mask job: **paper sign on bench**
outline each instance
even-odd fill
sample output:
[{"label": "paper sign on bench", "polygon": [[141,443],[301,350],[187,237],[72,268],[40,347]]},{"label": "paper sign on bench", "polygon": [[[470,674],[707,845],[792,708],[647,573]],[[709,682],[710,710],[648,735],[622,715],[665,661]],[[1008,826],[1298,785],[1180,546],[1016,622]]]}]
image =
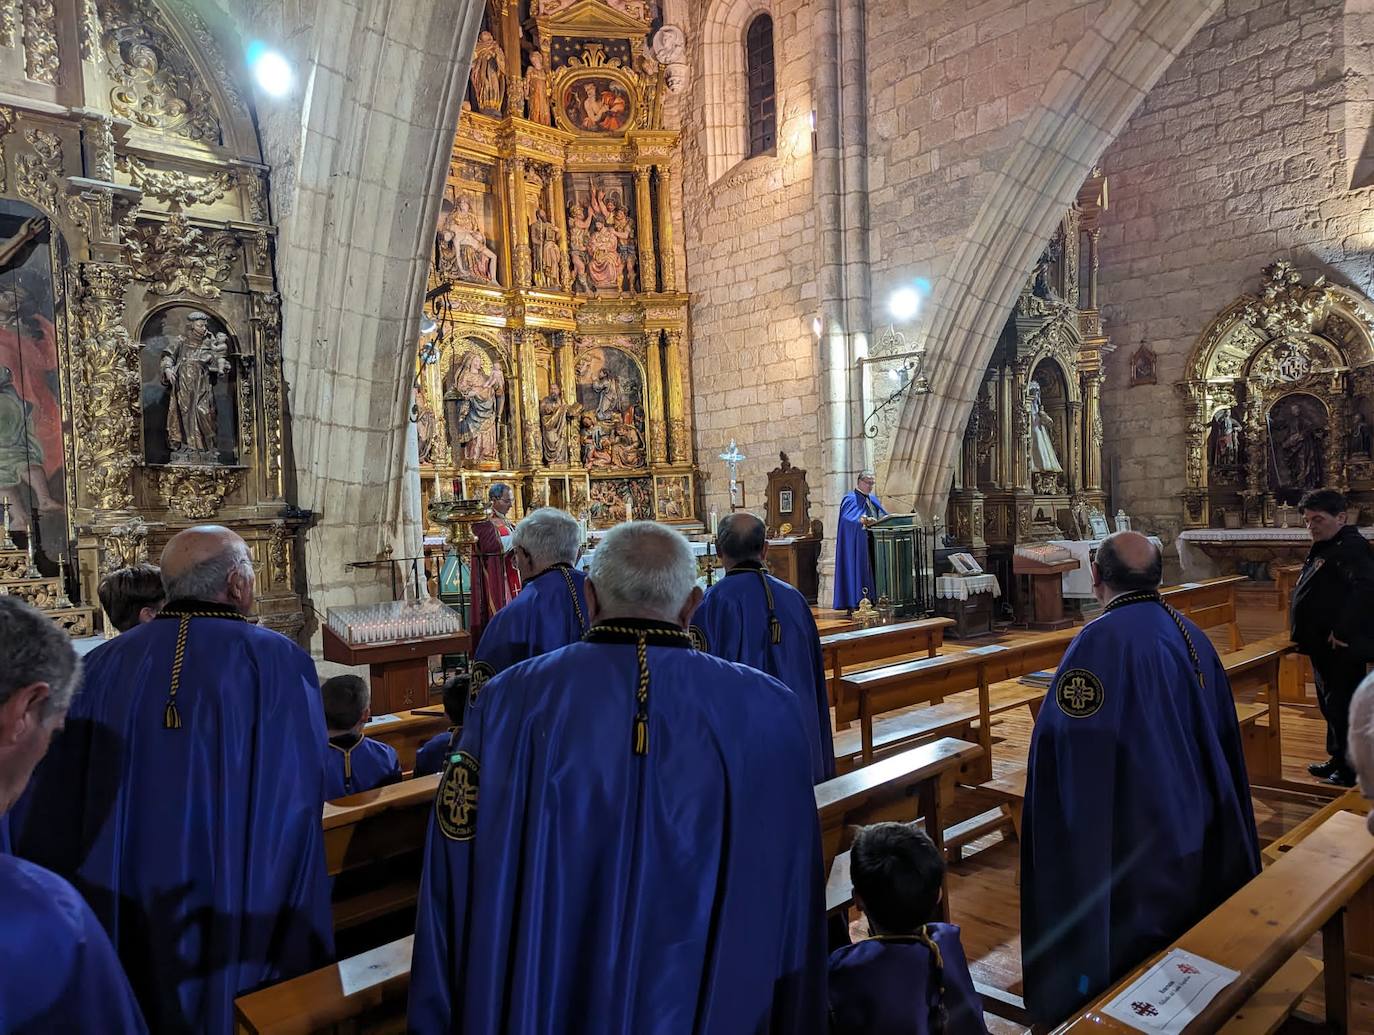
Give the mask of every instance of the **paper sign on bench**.
[{"label": "paper sign on bench", "polygon": [[1200,588],[1201,583],[1193,582],[1181,583],[1177,588],[1182,589],[1191,589]]},{"label": "paper sign on bench", "polygon": [[394,714],[384,714],[372,717],[369,722],[365,724],[364,729],[371,729],[377,726],[402,721],[401,716]]},{"label": "paper sign on bench", "polygon": [[1104,1008],[1101,1012],[1135,1030],[1152,1033],[1181,1033],[1223,989],[1238,977],[1239,973],[1181,949],[1172,949]]}]

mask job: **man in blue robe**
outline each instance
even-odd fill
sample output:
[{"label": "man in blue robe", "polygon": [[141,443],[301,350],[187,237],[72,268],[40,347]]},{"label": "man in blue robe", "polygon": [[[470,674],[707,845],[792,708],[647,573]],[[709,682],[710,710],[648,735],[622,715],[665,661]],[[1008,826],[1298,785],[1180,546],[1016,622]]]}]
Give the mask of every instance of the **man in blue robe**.
[{"label": "man in blue robe", "polygon": [[1204,632],[1163,603],[1157,592],[1162,566],[1159,551],[1139,532],[1120,532],[1102,542],[1092,567],[1094,591],[1106,611],[1077,635],[1063,659],[1032,735],[1023,819],[1021,900],[1025,1005],[1038,1022],[1057,1023],[1193,925],[1259,872],[1259,850],[1239,727],[1225,668]]},{"label": "man in blue robe", "polygon": [[117,949],[150,1026],[158,1032],[230,1033],[235,995],[317,968],[332,957],[332,929],[321,820],[325,726],[311,657],[286,638],[245,620],[254,602],[254,575],[248,547],[232,530],[198,525],[171,538],[160,561],[168,602],[156,619],[122,634],[91,656],[84,692],[74,702],[63,737],[40,770],[13,831],[15,852],[70,878],[92,906]]},{"label": "man in blue robe", "polygon": [[855,487],[841,502],[836,535],[833,608],[851,612],[866,593],[870,600],[876,600],[871,545],[868,527],[887,514],[874,491],[876,480],[872,471],[863,471]]},{"label": "man in blue robe", "polygon": [[[110,941],[88,905],[66,880],[28,861],[0,853],[0,1031],[10,1035],[45,1035],[56,1032],[114,1032],[137,1035],[147,1029]],[[0,596],[0,825],[23,789],[61,724],[80,677],[80,665],[69,639],[50,619],[15,596]]]},{"label": "man in blue robe", "polygon": [[596,550],[585,588],[592,626],[584,641],[519,664],[493,678],[471,708],[458,748],[445,765],[429,830],[411,972],[409,1030],[417,1034],[595,1032],[599,1035],[819,1033],[826,1029],[824,889],[808,740],[797,697],[773,677],[694,650],[686,627],[700,598],[694,557],[681,534],[651,522],[630,522],[611,530]]},{"label": "man in blue robe", "polygon": [[583,586],[585,574],[574,567],[582,549],[581,529],[576,520],[562,510],[548,507],[536,509],[519,522],[513,533],[510,552],[521,581],[521,592],[491,617],[474,656],[469,694],[475,699],[488,679],[517,663],[578,641],[588,629],[587,608]]},{"label": "man in blue robe", "polygon": [[740,512],[725,516],[718,524],[715,548],[727,575],[708,591],[692,620],[691,632],[698,648],[730,661],[742,663],[779,679],[795,693],[802,704],[812,748],[812,778],[817,783],[835,776],[833,737],[823,659],[814,617],[803,596],[793,587],[769,574],[764,564],[767,551],[766,526],[756,515]]}]

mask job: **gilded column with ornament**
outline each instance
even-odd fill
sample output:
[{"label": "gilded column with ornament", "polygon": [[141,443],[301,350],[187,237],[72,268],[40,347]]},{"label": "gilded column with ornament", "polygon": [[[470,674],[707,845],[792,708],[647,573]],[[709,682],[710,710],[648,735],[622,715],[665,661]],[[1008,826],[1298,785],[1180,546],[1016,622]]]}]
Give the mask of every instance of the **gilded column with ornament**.
[{"label": "gilded column with ornament", "polygon": [[675,270],[672,225],[671,172],[666,164],[655,166],[658,174],[658,232],[659,244],[658,265],[660,273],[661,287],[662,292],[673,292],[677,290]]},{"label": "gilded column with ornament", "polygon": [[657,273],[654,249],[653,216],[650,171],[648,167],[642,166],[636,169],[636,196],[638,243],[638,249],[642,290],[648,294],[657,290]]},{"label": "gilded column with ornament", "polygon": [[647,336],[646,365],[650,413],[658,416],[658,420],[649,422],[651,459],[653,463],[666,463],[668,459],[667,439],[669,426],[662,382],[663,358],[662,333],[654,332]]}]

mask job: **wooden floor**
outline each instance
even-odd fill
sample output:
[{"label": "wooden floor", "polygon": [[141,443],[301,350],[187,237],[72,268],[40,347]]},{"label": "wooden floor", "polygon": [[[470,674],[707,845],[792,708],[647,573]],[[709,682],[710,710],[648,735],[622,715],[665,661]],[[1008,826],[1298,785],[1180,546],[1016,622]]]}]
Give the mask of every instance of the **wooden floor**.
[{"label": "wooden floor", "polygon": [[[965,848],[965,859],[949,867],[952,920],[962,928],[962,940],[975,980],[1021,995],[1019,896],[1016,880],[1019,845],[995,833]],[[1316,786],[1304,768],[1309,762],[1325,760],[1325,726],[1315,706],[1284,706],[1282,716],[1285,777]],[[1316,811],[1330,797],[1293,795],[1271,796],[1258,793],[1253,802],[1261,844],[1273,841]],[[1028,710],[1018,710],[994,719],[994,773],[1025,763],[1032,725]],[[1243,599],[1240,622],[1244,642],[1250,642],[1283,628],[1284,617],[1269,599]],[[1352,1032],[1374,1033],[1374,980],[1356,981]],[[988,1016],[989,1030],[997,1034],[1027,1031],[1019,1025]],[[958,799],[950,824],[979,811]],[[1320,982],[1316,997],[1304,1003],[1303,1012],[1321,1017]],[[1315,938],[1307,950],[1310,956],[1321,958],[1320,940]],[[1283,1031],[1312,1031],[1299,1019]],[[1008,631],[999,637],[1003,643],[1027,634]],[[953,644],[947,650],[961,650],[975,644]],[[977,643],[998,642],[985,638]]]}]

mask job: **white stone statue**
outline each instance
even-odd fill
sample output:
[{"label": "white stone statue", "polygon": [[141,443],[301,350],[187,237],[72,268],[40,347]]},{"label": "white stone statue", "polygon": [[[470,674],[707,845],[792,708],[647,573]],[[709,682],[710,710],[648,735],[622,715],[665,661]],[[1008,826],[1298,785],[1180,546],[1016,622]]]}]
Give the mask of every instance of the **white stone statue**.
[{"label": "white stone statue", "polygon": [[679,93],[686,88],[689,72],[689,68],[685,33],[676,25],[664,24],[655,35],[650,48],[653,57],[666,69],[666,84],[670,92]]},{"label": "white stone statue", "polygon": [[1031,432],[1031,471],[1038,472],[1063,473],[1063,469],[1054,446],[1053,433],[1054,422],[1044,410],[1041,399],[1041,385],[1036,381],[1031,381],[1028,388]]}]

